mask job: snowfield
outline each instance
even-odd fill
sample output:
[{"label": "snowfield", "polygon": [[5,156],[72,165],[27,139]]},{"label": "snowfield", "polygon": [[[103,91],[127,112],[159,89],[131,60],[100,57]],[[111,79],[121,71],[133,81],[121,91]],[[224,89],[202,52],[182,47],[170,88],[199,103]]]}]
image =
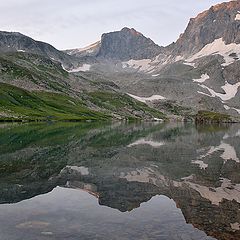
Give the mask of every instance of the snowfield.
[{"label": "snowfield", "polygon": [[240,21],[240,12],[239,10],[235,18],[236,21]]},{"label": "snowfield", "polygon": [[240,109],[239,109],[232,107],[227,106],[229,105],[224,105],[224,108],[227,110],[233,110],[238,112],[239,115],[240,113]]},{"label": "snowfield", "polygon": [[196,68],[195,65],[195,63],[188,62],[184,61],[183,63],[184,65],[193,66],[191,67]]},{"label": "snowfield", "polygon": [[204,171],[207,167],[208,169],[208,164],[205,163],[201,160],[195,160],[191,162],[194,164],[199,165],[200,170],[201,169],[204,169]]},{"label": "snowfield", "polygon": [[202,84],[199,84],[199,86],[203,88],[208,90],[210,94],[205,93],[198,91],[198,93],[209,96],[210,97],[217,97],[221,98],[222,101],[227,101],[235,97],[238,91],[238,89],[240,86],[240,82],[237,83],[232,85],[227,82],[226,83],[225,85],[221,87],[225,92],[225,94],[215,92],[214,90]]},{"label": "snowfield", "polygon": [[141,139],[140,139],[131,144],[128,145],[128,147],[131,147],[139,145],[149,145],[155,148],[161,147],[162,146],[166,144],[163,142],[158,142],[150,140],[145,140],[147,139],[143,138]]},{"label": "snowfield", "polygon": [[128,93],[129,96],[141,102],[146,103],[149,101],[151,102],[152,101],[162,100],[166,99],[165,97],[158,95],[153,95],[150,97],[141,97],[134,95]]},{"label": "snowfield", "polygon": [[85,72],[90,70],[91,66],[90,64],[83,64],[83,65],[75,69],[69,70],[68,72],[72,73],[81,72],[79,71]]},{"label": "snowfield", "polygon": [[[210,43],[205,46],[197,53],[185,59],[183,56],[176,56],[173,60],[171,55],[166,58],[160,55],[154,58],[155,59],[150,59],[134,60],[132,59],[126,62],[122,62],[122,68],[131,68],[144,72],[148,72],[148,73],[152,72],[155,68],[155,65],[165,65],[172,62],[176,62],[181,61],[183,60],[183,64],[194,67],[195,69],[195,63],[194,61],[200,58],[205,57],[211,55],[219,55],[223,56],[225,63],[222,64],[223,67],[227,66],[231,64],[237,60],[240,56],[240,44],[233,43],[229,44],[225,43],[222,38],[219,38]],[[236,20],[240,20],[240,12],[236,15]],[[160,59],[164,60],[166,61],[160,61],[162,60]]]},{"label": "snowfield", "polygon": [[220,187],[210,189],[209,187],[204,186],[186,181],[185,183],[189,185],[189,187],[190,187],[198,192],[203,198],[207,199],[212,202],[211,203],[215,205],[219,205],[222,201],[224,199],[231,201],[235,200],[236,202],[240,203],[239,190],[240,192],[240,184],[235,184],[235,185],[231,183],[231,180],[227,179],[222,179],[222,183]]},{"label": "snowfield", "polygon": [[240,44],[230,43],[232,44],[225,44],[225,43],[222,38],[219,38],[212,42],[213,43],[208,44],[204,47],[197,53],[195,54],[191,57],[186,60],[187,63],[191,63],[196,60],[203,57],[210,55],[214,55],[218,54],[224,57],[225,63],[221,65],[223,66],[226,66],[231,64],[236,60],[232,57],[228,55],[233,54],[235,53],[239,58],[240,54]]},{"label": "snowfield", "polygon": [[197,79],[193,79],[193,82],[203,83],[204,82],[210,78],[208,74],[203,74],[202,73],[201,78]]},{"label": "snowfield", "polygon": [[152,61],[152,59],[149,59],[135,60],[132,59],[126,62],[122,62],[122,67],[125,68],[131,68],[141,71],[145,72],[149,72],[153,70],[154,70],[155,67],[151,65]]},{"label": "snowfield", "polygon": [[100,43],[100,41],[97,42],[92,44],[86,47],[82,48],[75,49],[69,50],[68,55],[72,55],[78,53],[86,51],[87,53],[91,53],[94,52]]}]

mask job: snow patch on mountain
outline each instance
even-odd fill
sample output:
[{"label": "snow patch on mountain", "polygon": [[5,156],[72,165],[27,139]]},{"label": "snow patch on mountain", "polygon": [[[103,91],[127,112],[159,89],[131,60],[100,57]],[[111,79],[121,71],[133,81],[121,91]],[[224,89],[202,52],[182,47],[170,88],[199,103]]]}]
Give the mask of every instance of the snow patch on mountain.
[{"label": "snow patch on mountain", "polygon": [[91,66],[90,64],[83,64],[83,65],[79,67],[74,69],[68,70],[68,72],[72,73],[81,72],[79,71],[85,72],[90,70]]},{"label": "snow patch on mountain", "polygon": [[195,68],[195,63],[189,62],[184,61],[183,63],[184,65],[193,66],[191,67]]},{"label": "snow patch on mountain", "polygon": [[131,147],[141,145],[149,145],[155,148],[161,147],[162,146],[166,144],[164,142],[160,142],[144,139],[146,138],[141,138],[143,139],[140,139],[134,142],[133,143],[128,145],[128,147]]},{"label": "snow patch on mountain", "polygon": [[201,78],[197,79],[193,79],[193,82],[203,83],[204,82],[210,78],[208,74],[203,74],[202,73]]},{"label": "snow patch on mountain", "polygon": [[200,88],[201,87],[208,90],[210,94],[205,93],[198,91],[198,93],[209,96],[210,97],[218,97],[222,99],[220,100],[227,101],[235,97],[238,91],[238,89],[240,86],[240,82],[237,83],[232,85],[227,82],[226,83],[225,85],[221,87],[225,92],[225,94],[215,92],[214,90],[206,86],[207,85],[199,84]]},{"label": "snow patch on mountain", "polygon": [[227,110],[233,110],[238,112],[239,115],[240,113],[240,109],[239,109],[232,107],[227,106],[229,105],[224,105],[224,108]]},{"label": "snow patch on mountain", "polygon": [[150,101],[150,102],[153,101],[162,100],[166,99],[165,97],[158,95],[153,95],[150,97],[141,97],[131,94],[128,93],[129,96],[141,102],[146,103]]},{"label": "snow patch on mountain", "polygon": [[73,55],[81,52],[85,52],[86,51],[87,53],[91,53],[95,51],[96,47],[98,47],[98,46],[100,43],[100,41],[97,42],[92,44],[86,47],[82,48],[72,49],[67,51],[69,52],[66,52],[70,55]]},{"label": "snow patch on mountain", "polygon": [[223,66],[226,66],[231,64],[236,60],[235,57],[232,57],[231,54],[236,54],[237,58],[238,57],[240,56],[240,44],[233,43],[229,44],[225,44],[225,43],[222,38],[219,38],[212,42],[213,43],[208,44],[204,47],[197,53],[195,54],[191,57],[186,60],[186,62],[191,63],[196,60],[203,57],[210,55],[214,55],[218,54],[224,57],[225,63],[221,65]]},{"label": "snow patch on mountain", "polygon": [[195,160],[191,162],[194,164],[200,165],[199,166],[200,169],[204,169],[204,171],[207,167],[208,169],[208,164],[205,163],[201,160]]},{"label": "snow patch on mountain", "polygon": [[126,62],[122,62],[122,67],[125,68],[131,68],[141,71],[145,72],[149,72],[153,70],[154,70],[155,67],[150,64],[153,62],[152,59],[148,59],[136,60],[132,59]]},{"label": "snow patch on mountain", "polygon": [[180,56],[176,56],[175,58],[175,62],[179,61],[184,59],[184,57]]},{"label": "snow patch on mountain", "polygon": [[237,231],[239,231],[240,229],[240,225],[237,221],[236,223],[232,223],[230,224],[232,229],[232,230]]},{"label": "snow patch on mountain", "polygon": [[236,21],[240,21],[240,12],[239,10],[235,18]]}]

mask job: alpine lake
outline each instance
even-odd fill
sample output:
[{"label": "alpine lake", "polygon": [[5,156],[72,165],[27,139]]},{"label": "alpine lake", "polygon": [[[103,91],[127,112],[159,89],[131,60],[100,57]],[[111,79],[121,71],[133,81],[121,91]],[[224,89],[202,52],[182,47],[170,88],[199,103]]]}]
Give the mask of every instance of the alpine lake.
[{"label": "alpine lake", "polygon": [[240,125],[196,125],[192,123],[115,123],[111,125],[104,123],[63,123],[0,123],[0,240],[128,240],[208,240],[212,239],[223,240],[240,240]]}]

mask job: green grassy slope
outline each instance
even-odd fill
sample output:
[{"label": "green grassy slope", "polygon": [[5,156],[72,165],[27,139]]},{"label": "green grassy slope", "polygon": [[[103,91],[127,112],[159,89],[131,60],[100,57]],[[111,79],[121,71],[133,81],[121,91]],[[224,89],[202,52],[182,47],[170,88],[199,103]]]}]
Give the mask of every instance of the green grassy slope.
[{"label": "green grassy slope", "polygon": [[62,94],[46,92],[33,92],[31,93],[27,91],[13,86],[8,84],[0,83],[0,119],[5,120],[11,119],[34,120],[85,120],[89,119],[96,120],[104,120],[110,117],[106,115],[89,109],[81,102],[81,101]]},{"label": "green grassy slope", "polygon": [[[149,119],[158,118],[165,118],[163,114],[149,107],[145,104],[136,101],[124,94],[105,92],[94,92],[86,94],[83,98],[88,100],[82,100],[59,93],[45,92],[40,91],[36,92],[30,92],[20,88],[4,83],[0,83],[0,120],[24,120],[28,121],[59,120],[73,120],[77,121],[84,120],[105,120],[110,119],[116,115],[120,116],[125,119],[140,119],[145,118]],[[87,107],[86,102],[90,102],[101,110],[95,111]]]},{"label": "green grassy slope", "polygon": [[233,121],[230,115],[213,112],[207,111],[199,111],[197,115],[196,116],[196,122],[201,123],[216,123],[227,122],[231,122]]},{"label": "green grassy slope", "polygon": [[115,93],[117,92],[110,92],[96,91],[94,92],[90,92],[88,95],[90,99],[90,101],[99,107],[105,109],[110,112],[121,115],[126,116],[130,119],[131,118],[142,118],[144,117],[164,119],[165,115],[162,113],[154,109],[149,107],[144,103],[137,101],[125,94]]}]

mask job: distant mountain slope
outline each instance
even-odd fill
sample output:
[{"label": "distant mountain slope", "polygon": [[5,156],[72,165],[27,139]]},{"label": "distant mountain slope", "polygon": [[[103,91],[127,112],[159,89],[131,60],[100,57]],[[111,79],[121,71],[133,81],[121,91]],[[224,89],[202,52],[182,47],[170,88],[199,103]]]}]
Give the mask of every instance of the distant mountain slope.
[{"label": "distant mountain slope", "polygon": [[[130,67],[147,72],[151,69],[152,71],[156,67],[160,67],[167,64],[181,60],[185,60],[194,56],[196,58],[213,54],[218,53],[222,55],[231,54],[230,58],[237,58],[240,53],[240,23],[240,1],[231,1],[213,6],[209,9],[199,14],[196,18],[191,18],[187,27],[183,34],[181,34],[178,40],[166,47],[161,47],[154,43],[151,39],[147,38],[142,34],[133,29],[124,27],[121,31],[112,32],[103,34],[100,41],[82,49],[74,49],[65,51],[69,54],[81,58],[82,57],[101,58],[93,64],[106,60],[117,60],[130,63]],[[145,60],[143,59],[150,60],[147,62],[135,61],[138,60]],[[148,65],[148,67],[144,66],[142,65]]]},{"label": "distant mountain slope", "polygon": [[66,52],[71,55],[78,56],[93,56],[97,58],[111,60],[109,59],[117,60],[121,60],[121,61],[133,59],[140,59],[151,58],[157,56],[161,51],[162,47],[160,47],[151,40],[152,39],[147,38],[142,34],[138,32],[134,29],[125,27],[120,31],[112,32],[103,34],[100,41],[84,49],[68,50]]},{"label": "distant mountain slope", "polygon": [[54,61],[41,55],[31,54],[24,52],[17,52],[13,53],[7,53],[0,55],[0,121],[7,120],[23,121],[28,120],[34,121],[43,120],[99,120],[122,119],[143,119],[154,120],[154,118],[165,118],[164,114],[144,104],[133,99],[126,94],[122,93],[114,83],[103,79],[99,76],[96,76],[97,80],[94,80],[94,74],[90,75],[84,74],[80,76],[76,76],[67,72],[62,68],[60,63]]},{"label": "distant mountain slope", "polygon": [[231,1],[216,5],[205,11],[201,13],[195,18],[191,18],[189,23],[184,33],[180,37],[177,42],[172,45],[174,55],[179,55],[183,56],[187,54],[193,54],[199,51],[208,44],[213,43],[217,39],[221,39],[227,45],[233,43],[240,44],[240,1]]},{"label": "distant mountain slope", "polygon": [[56,61],[57,61],[63,64],[64,66],[69,67],[73,65],[74,59],[68,55],[63,52],[58,50],[51,45],[43,42],[37,41],[29,37],[17,32],[5,32],[1,31],[0,34],[0,53],[19,52],[23,52],[32,53],[44,56]]},{"label": "distant mountain slope", "polygon": [[83,71],[99,72],[119,86],[122,91],[135,95],[135,99],[148,98],[154,95],[162,96],[164,98],[154,101],[148,101],[149,105],[172,112],[172,114],[193,114],[200,110],[204,110],[224,113],[239,116],[240,114],[240,73],[239,69],[240,61],[240,1],[231,1],[213,6],[196,17],[191,19],[185,31],[176,42],[166,47],[160,47],[133,29],[125,28],[120,31],[106,34],[103,34],[101,41],[83,50],[69,52],[80,59],[82,67],[73,70],[74,72]]}]

